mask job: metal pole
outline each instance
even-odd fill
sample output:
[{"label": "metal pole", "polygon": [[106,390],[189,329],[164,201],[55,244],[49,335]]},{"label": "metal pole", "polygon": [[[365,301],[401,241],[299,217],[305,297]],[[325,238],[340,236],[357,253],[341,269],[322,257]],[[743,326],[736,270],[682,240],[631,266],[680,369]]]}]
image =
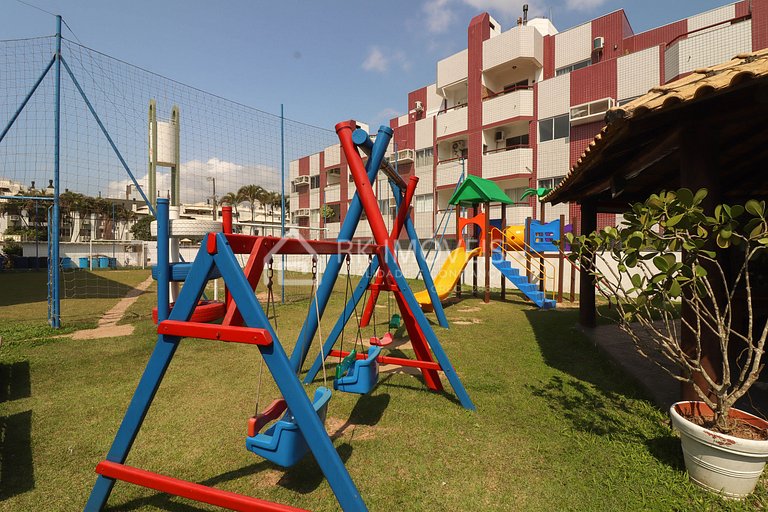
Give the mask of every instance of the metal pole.
[{"label": "metal pole", "polygon": [[[281,104],[280,114],[281,120],[281,238],[285,238],[285,217],[286,213],[285,194],[285,143],[284,136],[285,132],[284,125],[284,105]],[[286,254],[281,254],[281,303],[285,304],[285,278]]]},{"label": "metal pole", "polygon": [[52,217],[53,228],[52,233],[52,240],[48,243],[53,243],[52,250],[52,288],[53,292],[51,326],[58,329],[61,325],[60,310],[60,289],[59,284],[60,274],[59,270],[60,206],[59,198],[60,172],[60,136],[61,80],[61,34],[62,20],[61,15],[56,15],[56,29],[55,79],[55,108],[54,115],[55,133],[54,156],[54,197]]}]

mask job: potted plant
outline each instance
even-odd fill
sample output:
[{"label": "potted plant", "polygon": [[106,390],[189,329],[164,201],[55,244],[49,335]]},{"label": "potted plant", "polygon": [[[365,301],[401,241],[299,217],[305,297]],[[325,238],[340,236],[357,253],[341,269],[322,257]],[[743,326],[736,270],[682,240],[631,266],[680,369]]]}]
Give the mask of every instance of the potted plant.
[{"label": "potted plant", "polygon": [[[674,428],[679,431],[689,477],[698,485],[733,498],[743,497],[752,492],[768,457],[768,422],[734,407],[734,403],[745,394],[757,380],[764,365],[763,356],[768,330],[765,313],[755,310],[760,293],[764,295],[765,254],[768,250],[768,227],[765,201],[750,200],[743,205],[719,205],[709,213],[702,208],[708,191],[681,189],[674,192],[663,192],[632,206],[619,227],[610,227],[580,236],[565,234],[572,249],[569,259],[586,266],[611,306],[613,318],[634,343],[640,353],[658,364],[676,379],[691,386],[699,400],[674,404],[670,411]],[[663,359],[651,356],[651,351],[657,352]],[[672,370],[662,360],[674,363]]]}]

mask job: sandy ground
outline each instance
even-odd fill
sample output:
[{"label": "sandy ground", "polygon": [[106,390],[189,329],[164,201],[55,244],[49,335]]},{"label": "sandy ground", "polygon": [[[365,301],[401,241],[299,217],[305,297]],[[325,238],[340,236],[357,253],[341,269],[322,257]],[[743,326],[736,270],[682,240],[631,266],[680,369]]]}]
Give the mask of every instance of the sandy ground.
[{"label": "sandy ground", "polygon": [[121,325],[117,325],[124,315],[127,310],[138,298],[143,293],[149,288],[152,283],[152,278],[150,275],[146,280],[131,290],[114,306],[101,317],[95,329],[83,330],[75,332],[72,336],[73,339],[81,340],[86,339],[96,339],[131,335],[134,330],[134,326],[129,324]]}]

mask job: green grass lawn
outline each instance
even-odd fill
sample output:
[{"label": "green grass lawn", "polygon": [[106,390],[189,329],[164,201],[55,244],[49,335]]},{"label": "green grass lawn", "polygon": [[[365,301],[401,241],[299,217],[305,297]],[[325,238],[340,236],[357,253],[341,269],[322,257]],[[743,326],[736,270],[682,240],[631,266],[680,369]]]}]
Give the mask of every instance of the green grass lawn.
[{"label": "green grass lawn", "polygon": [[[743,502],[725,502],[688,484],[678,440],[669,429],[667,416],[648,402],[636,385],[607,361],[577,329],[577,310],[538,311],[516,294],[507,301],[483,304],[481,299],[467,297],[445,309],[453,327],[435,330],[478,409],[475,413],[461,409],[450,390],[445,394],[430,393],[418,377],[400,373],[385,375],[369,397],[334,393],[329,409],[327,428],[336,435],[336,445],[370,510],[434,510],[751,510],[768,508],[768,492],[763,481],[755,495]],[[45,316],[33,315],[39,296],[0,306],[2,326],[19,321],[40,330],[39,336],[22,336],[0,346],[0,418],[2,430],[0,481],[0,510],[81,510],[95,479],[94,466],[104,458],[156,339],[149,315],[155,296],[147,292],[129,311],[129,320],[136,324],[133,337],[82,341],[50,337],[42,326]],[[128,459],[129,464],[232,491],[313,510],[338,510],[336,500],[311,455],[293,468],[285,471],[244,450],[246,419],[254,413],[260,358],[254,347],[184,339]],[[109,502],[111,510],[210,510],[204,506],[118,482]],[[309,304],[305,299],[278,306],[280,338],[290,351]],[[91,323],[117,299],[83,299],[82,310],[71,313],[76,322]],[[341,280],[321,326],[327,335],[343,304],[343,284]],[[279,395],[267,372],[260,399],[261,408]],[[376,314],[380,325],[388,322],[384,299]],[[125,274],[124,284],[137,284],[147,275]],[[354,337],[354,326],[348,326],[346,344]],[[322,384],[321,375],[307,392]]]}]

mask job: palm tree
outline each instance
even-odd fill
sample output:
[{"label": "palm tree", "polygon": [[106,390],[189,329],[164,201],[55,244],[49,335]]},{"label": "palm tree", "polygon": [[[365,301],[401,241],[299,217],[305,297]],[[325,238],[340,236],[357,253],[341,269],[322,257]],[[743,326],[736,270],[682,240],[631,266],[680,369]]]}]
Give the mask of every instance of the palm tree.
[{"label": "palm tree", "polygon": [[[242,202],[248,203],[251,214],[251,222],[255,221],[255,208],[256,202],[260,202],[260,198],[262,198],[265,191],[262,187],[254,184],[243,185],[236,194],[241,197]],[[253,234],[253,227],[251,231]]]},{"label": "palm tree", "polygon": [[234,216],[237,217],[239,216],[238,208],[238,204],[244,201],[242,197],[239,193],[233,192],[228,192],[219,199],[220,204],[224,205],[228,205],[234,208]]}]

